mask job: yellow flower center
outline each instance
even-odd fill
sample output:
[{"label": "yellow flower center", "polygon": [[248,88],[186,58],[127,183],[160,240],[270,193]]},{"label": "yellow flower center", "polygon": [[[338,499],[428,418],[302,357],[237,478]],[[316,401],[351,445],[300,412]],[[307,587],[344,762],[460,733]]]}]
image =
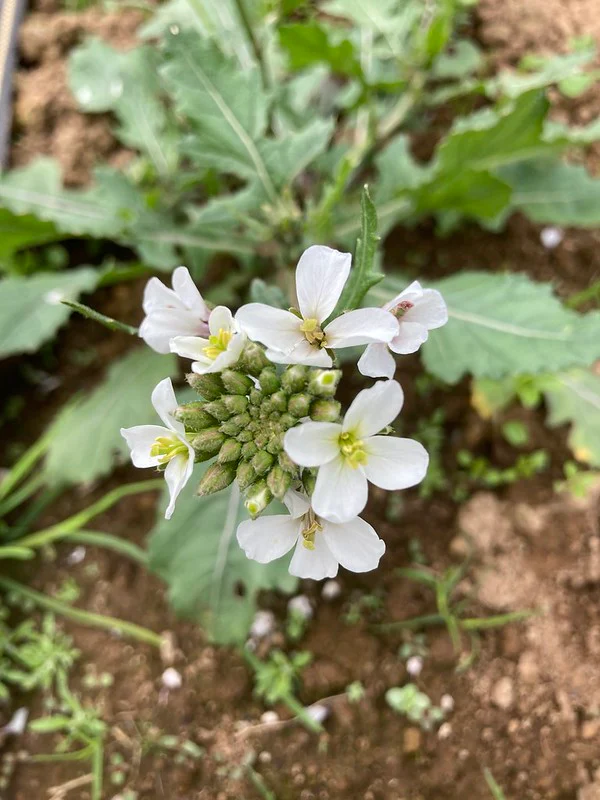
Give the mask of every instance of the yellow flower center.
[{"label": "yellow flower center", "polygon": [[351,468],[356,469],[361,464],[366,463],[367,459],[366,451],[364,449],[364,442],[356,437],[355,433],[349,432],[340,434],[339,441],[340,450],[347,463]]},{"label": "yellow flower center", "polygon": [[327,348],[327,343],[325,335],[317,319],[311,318],[303,319],[300,329],[304,334],[304,336],[311,346],[315,346],[321,348]]},{"label": "yellow flower center", "polygon": [[188,455],[188,450],[185,444],[176,437],[160,436],[154,442],[150,450],[150,455],[154,457],[159,457],[159,465],[164,466],[170,462],[176,456],[182,454]]},{"label": "yellow flower center", "polygon": [[233,335],[233,332],[220,328],[218,334],[209,336],[209,342],[208,346],[204,347],[203,351],[210,360],[213,361],[222,353],[226,351],[229,343]]},{"label": "yellow flower center", "polygon": [[321,531],[322,527],[316,518],[314,513],[311,508],[304,519],[306,519],[307,527],[302,530],[303,547],[311,551],[315,549],[314,539],[317,532]]}]

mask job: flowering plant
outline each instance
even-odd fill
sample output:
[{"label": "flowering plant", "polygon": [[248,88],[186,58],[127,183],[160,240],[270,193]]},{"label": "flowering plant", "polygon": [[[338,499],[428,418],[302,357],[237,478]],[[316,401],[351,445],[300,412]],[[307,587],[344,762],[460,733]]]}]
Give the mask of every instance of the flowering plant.
[{"label": "flowering plant", "polygon": [[[420,442],[394,435],[391,425],[403,406],[403,391],[394,379],[395,363],[389,352],[414,352],[427,337],[428,330],[444,324],[448,315],[440,293],[421,288],[416,282],[382,308],[346,308],[339,303],[350,283],[355,298],[362,299],[371,279],[360,262],[351,277],[351,256],[323,246],[310,246],[302,255],[296,269],[297,308],[286,310],[259,303],[244,304],[235,314],[221,305],[209,311],[184,266],[174,271],[172,292],[153,278],[147,286],[144,301],[146,316],[139,333],[152,348],[163,353],[168,349],[192,361],[187,381],[202,399],[178,406],[169,378],[158,383],[151,400],[166,427],[147,425],[123,429],[135,466],[155,466],[164,472],[171,498],[165,516],[170,518],[179,492],[192,475],[194,463],[211,461],[200,481],[197,492],[201,496],[213,494],[236,482],[244,495],[249,519],[240,523],[236,539],[248,557],[264,564],[295,550],[288,570],[297,577],[319,579],[336,576],[339,564],[356,573],[376,569],[386,547],[373,528],[359,516],[367,504],[369,482],[386,490],[404,489],[419,483],[427,473],[428,455]],[[358,365],[363,374],[386,378],[359,392],[345,412],[336,396],[342,372],[338,367],[338,350],[367,345]],[[289,514],[264,515],[273,500],[283,501]]]}]

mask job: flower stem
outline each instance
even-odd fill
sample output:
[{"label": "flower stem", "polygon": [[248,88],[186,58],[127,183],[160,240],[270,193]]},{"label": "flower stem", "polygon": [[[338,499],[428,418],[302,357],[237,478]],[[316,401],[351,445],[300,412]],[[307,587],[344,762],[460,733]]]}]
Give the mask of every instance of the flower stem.
[{"label": "flower stem", "polygon": [[74,533],[68,536],[69,542],[100,547],[116,552],[127,557],[145,567],[148,561],[147,556],[144,550],[133,543],[129,541],[107,533],[94,531],[82,530]]}]

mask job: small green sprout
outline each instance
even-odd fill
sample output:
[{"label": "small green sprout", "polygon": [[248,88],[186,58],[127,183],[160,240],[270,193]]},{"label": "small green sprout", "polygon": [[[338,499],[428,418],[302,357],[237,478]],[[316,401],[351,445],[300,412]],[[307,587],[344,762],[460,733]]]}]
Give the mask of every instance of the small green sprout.
[{"label": "small green sprout", "polygon": [[527,444],[529,440],[529,432],[527,427],[523,422],[516,420],[504,422],[501,429],[503,437],[508,443],[514,447],[521,447]]},{"label": "small green sprout", "polygon": [[346,694],[349,703],[354,704],[358,703],[364,698],[365,694],[365,689],[363,685],[360,681],[354,681],[346,687]]},{"label": "small green sprout", "polygon": [[430,730],[436,724],[442,721],[444,717],[444,712],[441,708],[434,705],[428,695],[420,691],[416,685],[411,682],[402,687],[395,687],[388,690],[385,696],[387,704],[397,713],[404,716],[410,721],[416,723],[424,730]]}]

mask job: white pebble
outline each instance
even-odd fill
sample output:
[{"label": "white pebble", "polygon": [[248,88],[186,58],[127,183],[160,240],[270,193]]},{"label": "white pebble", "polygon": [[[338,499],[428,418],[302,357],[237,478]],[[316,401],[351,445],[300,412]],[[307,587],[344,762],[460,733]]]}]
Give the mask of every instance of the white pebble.
[{"label": "white pebble", "polygon": [[279,722],[279,716],[276,712],[272,710],[268,710],[261,715],[260,719],[263,724],[273,724]]},{"label": "white pebble", "polygon": [[450,723],[444,722],[440,727],[437,734],[439,739],[444,740],[450,737],[452,733],[452,727]]},{"label": "white pebble", "polygon": [[310,706],[305,709],[308,715],[317,723],[322,724],[328,717],[330,712],[329,707],[323,704],[316,703]]},{"label": "white pebble", "polygon": [[73,549],[73,551],[68,555],[66,560],[68,565],[76,565],[81,563],[85,559],[86,553],[86,548],[81,545]]},{"label": "white pebble", "polygon": [[170,667],[165,670],[162,675],[161,679],[164,687],[170,690],[175,690],[181,688],[182,684],[182,677],[180,673],[174,668]]},{"label": "white pebble", "polygon": [[547,249],[554,249],[561,243],[564,237],[564,233],[560,228],[554,227],[544,227],[540,233],[540,239],[543,246]]},{"label": "white pebble", "polygon": [[7,735],[21,735],[25,730],[29,714],[29,710],[23,707],[16,710],[10,721],[2,729],[3,733]]},{"label": "white pebble", "polygon": [[420,656],[412,656],[407,660],[406,665],[407,672],[412,676],[418,676],[421,672],[423,668],[423,658]]},{"label": "white pebble", "polygon": [[288,611],[297,613],[306,619],[310,619],[314,613],[309,599],[304,595],[298,595],[298,596],[291,598],[288,604]]},{"label": "white pebble", "polygon": [[251,638],[259,639],[264,638],[272,633],[275,629],[275,615],[270,611],[259,610],[256,614],[250,629],[250,634]]},{"label": "white pebble", "polygon": [[444,694],[440,700],[440,707],[445,713],[449,713],[453,711],[455,706],[455,702],[453,697],[448,694]]},{"label": "white pebble", "polygon": [[341,593],[341,586],[339,582],[335,580],[331,579],[325,582],[322,588],[322,597],[327,600],[333,600],[337,598]]}]

